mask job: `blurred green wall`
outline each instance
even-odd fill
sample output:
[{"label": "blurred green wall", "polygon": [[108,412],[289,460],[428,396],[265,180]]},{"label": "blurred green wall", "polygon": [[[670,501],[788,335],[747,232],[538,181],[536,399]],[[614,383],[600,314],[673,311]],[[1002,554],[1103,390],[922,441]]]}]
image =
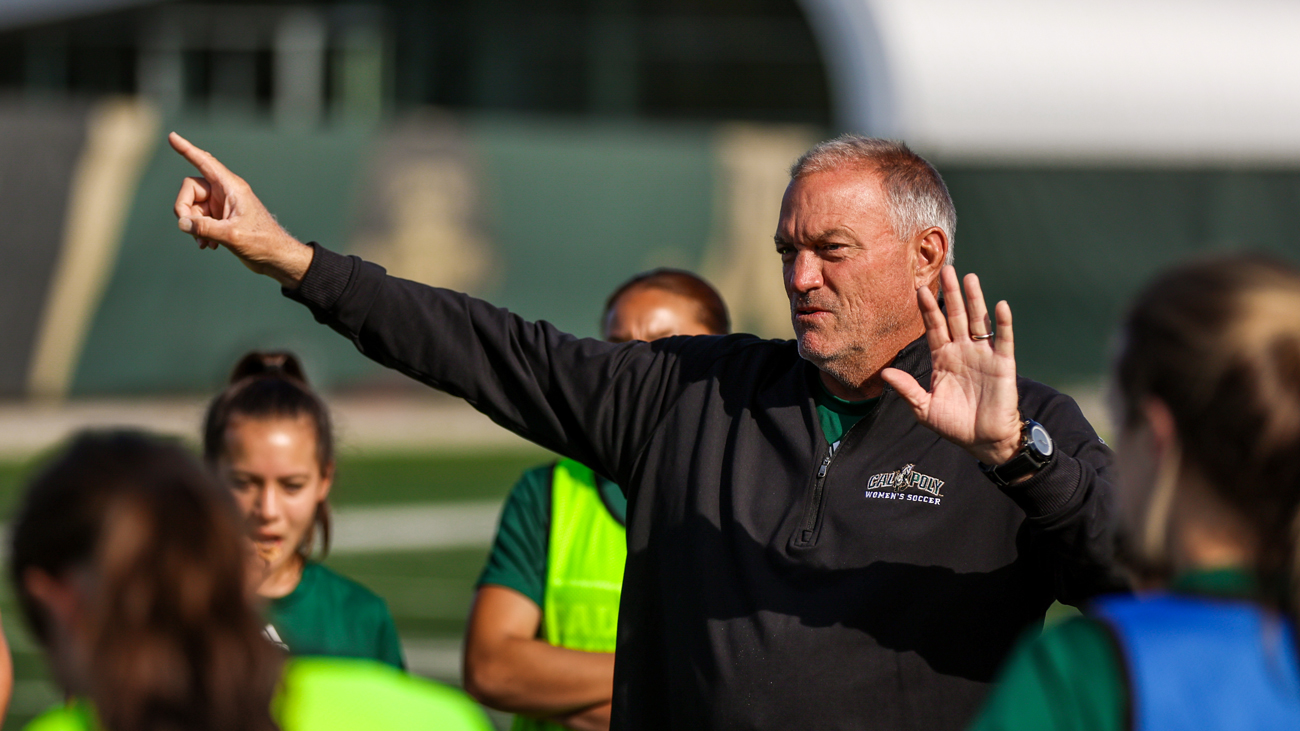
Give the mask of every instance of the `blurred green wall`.
[{"label": "blurred green wall", "polygon": [[1130,297],[1158,270],[1178,260],[1217,251],[1262,250],[1300,262],[1300,170],[1116,169],[1066,169],[954,166],[941,168],[954,199],[959,217],[955,249],[959,271],[977,271],[988,300],[1007,299],[1013,308],[1017,358],[1022,375],[1060,386],[1099,379],[1108,367],[1113,335]]},{"label": "blurred green wall", "polygon": [[[648,267],[668,265],[699,269],[720,280],[744,257],[750,264],[740,281],[780,301],[779,265],[766,234],[774,225],[784,166],[799,147],[768,147],[760,173],[736,166],[737,148],[725,125],[687,125],[430,114],[381,127],[280,130],[250,120],[173,119],[167,124],[216,154],[246,179],[294,235],[375,259],[397,274],[467,290],[532,319],[546,319],[575,334],[593,336],[603,299],[621,280]],[[1255,169],[1146,169],[941,165],[960,213],[955,247],[960,270],[979,272],[990,300],[1009,299],[1016,320],[1018,357],[1023,374],[1060,386],[1096,380],[1104,373],[1114,327],[1129,296],[1157,269],[1180,258],[1211,251],[1257,248],[1300,257],[1300,171]],[[233,360],[250,348],[290,348],[302,353],[315,380],[328,387],[362,387],[394,380],[280,294],[272,281],[252,275],[225,252],[200,251],[176,229],[171,204],[187,165],[160,138],[134,198],[117,259],[76,365],[71,395],[206,392],[218,387]],[[757,203],[737,199],[753,174],[766,178]],[[780,322],[766,334],[785,337],[789,330]],[[738,322],[756,321],[742,310]]]},{"label": "blurred green wall", "polygon": [[[620,282],[640,270],[657,265],[697,266],[709,235],[712,209],[711,128],[704,126],[656,126],[478,118],[465,120],[452,129],[433,124],[431,135],[457,138],[476,189],[477,237],[464,245],[486,246],[487,252],[451,248],[440,257],[488,256],[488,270],[475,281],[450,282],[530,318],[548,320],[573,333],[593,336],[605,296]],[[282,297],[274,282],[251,274],[226,252],[200,251],[176,229],[171,206],[181,179],[193,171],[161,141],[136,196],[116,266],[79,361],[72,390],[75,395],[192,391],[214,389],[241,353],[252,348],[290,348],[303,354],[314,379],[327,386],[358,385],[377,377],[376,368],[335,333],[314,324],[306,309]],[[285,132],[233,120],[215,123],[176,119],[170,124],[246,179],[289,232],[347,252],[362,188],[367,182],[366,160],[383,144],[382,134],[347,129]],[[382,250],[373,258],[389,265]],[[431,205],[430,217],[444,209]]]}]

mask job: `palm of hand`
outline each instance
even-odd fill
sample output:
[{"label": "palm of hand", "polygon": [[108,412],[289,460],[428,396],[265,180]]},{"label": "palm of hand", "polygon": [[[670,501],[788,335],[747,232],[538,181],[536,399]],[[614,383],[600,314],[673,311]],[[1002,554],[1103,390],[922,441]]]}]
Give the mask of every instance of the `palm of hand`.
[{"label": "palm of hand", "polygon": [[990,334],[989,318],[977,277],[973,273],[966,277],[965,304],[953,268],[947,265],[940,274],[948,311],[944,312],[928,289],[922,288],[918,295],[932,357],[932,371],[929,391],[920,386],[912,376],[897,369],[886,369],[881,375],[911,406],[919,422],[964,449],[986,464],[1000,464],[1010,459],[1019,447],[1020,429],[1011,312],[1006,302],[999,302],[995,309],[997,323],[996,338],[975,340],[973,336]]},{"label": "palm of hand", "polygon": [[964,446],[993,442],[1005,438],[1009,423],[1019,432],[1018,394],[1014,358],[1001,355],[982,342],[969,341],[964,343],[951,341],[932,352],[933,368],[931,378],[931,388],[918,414],[918,419],[928,427],[951,441]]}]

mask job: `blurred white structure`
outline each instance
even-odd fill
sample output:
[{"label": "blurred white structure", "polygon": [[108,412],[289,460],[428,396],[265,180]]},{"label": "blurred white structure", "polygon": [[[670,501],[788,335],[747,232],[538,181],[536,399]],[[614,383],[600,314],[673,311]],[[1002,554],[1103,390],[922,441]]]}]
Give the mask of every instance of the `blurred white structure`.
[{"label": "blurred white structure", "polygon": [[831,78],[837,125],[845,129],[907,140],[928,154],[945,161],[1034,160],[1052,162],[1255,163],[1290,164],[1300,160],[1300,3],[1287,0],[980,0],[801,0],[825,56]]}]

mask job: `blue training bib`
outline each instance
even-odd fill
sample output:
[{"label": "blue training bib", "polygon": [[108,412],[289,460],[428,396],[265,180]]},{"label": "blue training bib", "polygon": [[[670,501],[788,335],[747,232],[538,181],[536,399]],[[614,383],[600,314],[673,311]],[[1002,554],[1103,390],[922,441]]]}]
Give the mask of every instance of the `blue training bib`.
[{"label": "blue training bib", "polygon": [[1093,614],[1113,629],[1127,668],[1133,731],[1252,731],[1300,729],[1300,679],[1294,635],[1288,620],[1249,602],[1163,594],[1105,598],[1095,605]]}]

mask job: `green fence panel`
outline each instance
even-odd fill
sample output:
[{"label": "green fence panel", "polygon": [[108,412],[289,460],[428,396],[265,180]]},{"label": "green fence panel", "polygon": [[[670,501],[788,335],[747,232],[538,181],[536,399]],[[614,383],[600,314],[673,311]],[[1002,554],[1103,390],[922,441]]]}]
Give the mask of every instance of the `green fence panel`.
[{"label": "green fence panel", "polygon": [[[344,339],[314,323],[307,309],[282,297],[274,281],[250,274],[234,257],[223,251],[200,251],[176,226],[172,206],[182,178],[195,172],[160,139],[159,148],[143,176],[125,232],[116,267],[85,344],[73,385],[74,394],[127,394],[209,390],[219,386],[239,355],[252,348],[292,348],[305,356],[311,376],[325,386],[361,377],[372,366]],[[344,231],[358,169],[371,135],[352,128],[288,133],[250,122],[176,119],[170,125],[200,146],[214,152],[232,169],[247,179],[287,229],[304,238],[338,239]]]},{"label": "green fence panel", "polygon": [[714,170],[711,127],[497,119],[487,118],[472,122],[468,130],[482,167],[483,194],[500,269],[498,281],[486,295],[497,304],[533,319],[546,319],[567,332],[594,337],[605,298],[618,284],[639,271],[656,266],[698,267],[709,237],[712,218]]},{"label": "green fence panel", "polygon": [[1300,255],[1300,170],[1162,170],[1072,169],[948,166],[942,170],[957,206],[959,221],[955,248],[959,271],[977,271],[989,300],[1008,299],[1014,313],[1017,357],[1023,375],[1060,385],[1100,379],[1106,373],[1113,335],[1129,299],[1156,271],[1178,260],[1214,251],[1257,249],[1294,259]]}]

